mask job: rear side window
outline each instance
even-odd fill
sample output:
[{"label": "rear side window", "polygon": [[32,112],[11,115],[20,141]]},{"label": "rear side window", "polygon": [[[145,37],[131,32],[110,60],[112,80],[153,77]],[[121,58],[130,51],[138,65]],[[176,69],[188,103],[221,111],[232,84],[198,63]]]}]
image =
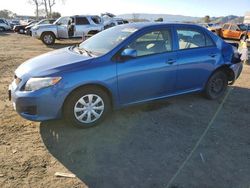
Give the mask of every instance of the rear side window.
[{"label": "rear side window", "polygon": [[76,17],[76,25],[89,25],[90,24],[87,18],[85,17]]},{"label": "rear side window", "polygon": [[212,40],[209,36],[205,35],[204,33],[197,30],[191,29],[177,29],[177,32],[179,44],[179,49],[185,49],[198,48],[202,47],[213,46],[214,44]]},{"label": "rear side window", "polygon": [[101,22],[101,18],[96,16],[92,17],[91,16],[92,21],[96,24],[100,24]]},{"label": "rear side window", "polygon": [[0,20],[0,23],[6,23],[2,20]]}]

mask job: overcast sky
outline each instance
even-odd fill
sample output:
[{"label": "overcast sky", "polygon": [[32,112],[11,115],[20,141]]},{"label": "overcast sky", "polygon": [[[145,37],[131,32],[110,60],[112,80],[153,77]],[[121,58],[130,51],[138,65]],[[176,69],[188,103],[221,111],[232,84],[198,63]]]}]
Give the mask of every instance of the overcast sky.
[{"label": "overcast sky", "polygon": [[[191,16],[197,16],[202,17],[206,15],[215,16],[236,15],[243,16],[246,11],[250,11],[250,0],[91,0],[63,0],[66,2],[62,4],[62,0],[57,0],[57,3],[54,7],[54,11],[58,11],[64,16],[68,15],[81,14],[98,14],[105,12],[110,12],[115,14],[134,13],[142,13],[177,14]],[[1,0],[0,9],[7,9],[12,11],[18,14],[25,15],[34,15],[34,6],[30,5],[27,0]]]}]

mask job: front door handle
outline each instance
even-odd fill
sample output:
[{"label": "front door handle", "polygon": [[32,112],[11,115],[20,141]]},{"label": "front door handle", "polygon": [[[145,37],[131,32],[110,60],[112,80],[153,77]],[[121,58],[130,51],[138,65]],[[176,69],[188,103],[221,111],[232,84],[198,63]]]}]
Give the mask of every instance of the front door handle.
[{"label": "front door handle", "polygon": [[166,65],[167,64],[171,65],[175,63],[177,61],[174,59],[169,59],[166,61]]}]

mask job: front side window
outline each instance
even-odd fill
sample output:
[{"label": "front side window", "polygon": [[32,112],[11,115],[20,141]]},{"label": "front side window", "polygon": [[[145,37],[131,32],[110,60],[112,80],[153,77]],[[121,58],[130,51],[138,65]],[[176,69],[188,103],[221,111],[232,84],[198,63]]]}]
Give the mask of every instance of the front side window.
[{"label": "front side window", "polygon": [[214,44],[212,40],[209,36],[205,35],[204,33],[197,30],[191,29],[177,29],[177,32],[179,44],[179,49],[184,49],[197,48],[202,47],[213,46]]},{"label": "front side window", "polygon": [[222,29],[226,30],[229,29],[229,25],[227,24],[225,24]]},{"label": "front side window", "polygon": [[59,19],[55,21],[55,24],[60,25],[68,25],[69,21],[71,20],[70,17],[63,17],[59,18]]},{"label": "front side window", "polygon": [[170,31],[166,29],[167,30],[159,30],[147,33],[138,38],[133,42],[129,45],[126,47],[128,48],[136,50],[137,54],[137,57],[155,54],[167,52],[172,50],[172,46],[171,33]]}]

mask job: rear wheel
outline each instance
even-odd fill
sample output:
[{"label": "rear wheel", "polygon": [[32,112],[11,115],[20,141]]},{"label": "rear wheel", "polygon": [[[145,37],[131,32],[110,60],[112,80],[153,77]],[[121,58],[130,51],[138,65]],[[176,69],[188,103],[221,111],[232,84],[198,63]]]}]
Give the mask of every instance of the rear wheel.
[{"label": "rear wheel", "polygon": [[52,33],[50,32],[46,32],[42,34],[41,39],[43,43],[47,45],[51,45],[55,43],[55,35]]},{"label": "rear wheel", "polygon": [[215,99],[219,98],[223,95],[227,88],[228,84],[228,79],[226,73],[222,71],[217,71],[210,77],[206,85],[205,90],[205,94],[208,99]]},{"label": "rear wheel", "polygon": [[70,95],[67,99],[64,105],[64,116],[65,120],[71,124],[80,128],[86,128],[91,127],[98,124],[99,123],[104,119],[111,109],[111,106],[110,99],[107,93],[101,89],[92,87],[84,87],[84,88],[77,90]]}]

